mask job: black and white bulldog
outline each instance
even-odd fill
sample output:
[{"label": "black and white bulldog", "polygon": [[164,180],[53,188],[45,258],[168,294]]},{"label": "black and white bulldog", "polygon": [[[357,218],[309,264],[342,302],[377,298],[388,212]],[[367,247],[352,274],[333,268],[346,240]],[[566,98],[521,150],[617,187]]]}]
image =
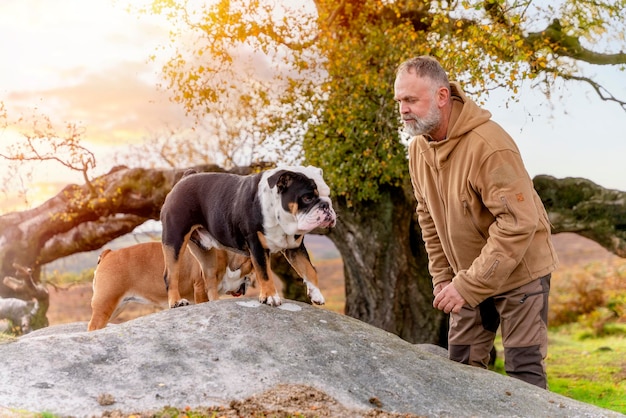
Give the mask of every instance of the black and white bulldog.
[{"label": "black and white bulldog", "polygon": [[162,230],[162,244],[165,261],[164,279],[168,290],[168,301],[170,308],[187,305],[188,301],[181,298],[178,288],[179,280],[179,259],[187,244],[204,269],[214,263],[210,249],[217,248],[238,252],[251,258],[260,290],[259,301],[274,306],[280,305],[281,301],[273,281],[270,266],[270,253],[282,252],[298,274],[302,277],[312,302],[320,305],[326,302],[318,287],[318,278],[303,242],[304,234],[319,228],[331,228],[335,226],[336,216],[331,204],[329,188],[323,179],[321,169],[311,166],[286,166],[246,176],[226,173],[200,173],[184,176],[173,188],[166,198],[161,211]]}]

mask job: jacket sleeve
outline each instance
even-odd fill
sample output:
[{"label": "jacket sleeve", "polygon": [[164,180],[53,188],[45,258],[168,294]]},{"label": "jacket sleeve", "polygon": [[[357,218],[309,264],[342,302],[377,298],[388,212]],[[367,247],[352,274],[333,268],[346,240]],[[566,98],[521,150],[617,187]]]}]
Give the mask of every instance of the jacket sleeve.
[{"label": "jacket sleeve", "polygon": [[498,290],[520,263],[531,243],[539,224],[539,213],[534,200],[534,187],[518,152],[514,149],[496,150],[486,158],[480,166],[477,177],[473,181],[482,198],[484,205],[496,219],[489,227],[487,240],[479,255],[468,269],[458,272],[454,280],[454,286],[471,306],[475,306],[486,298],[498,293]]}]

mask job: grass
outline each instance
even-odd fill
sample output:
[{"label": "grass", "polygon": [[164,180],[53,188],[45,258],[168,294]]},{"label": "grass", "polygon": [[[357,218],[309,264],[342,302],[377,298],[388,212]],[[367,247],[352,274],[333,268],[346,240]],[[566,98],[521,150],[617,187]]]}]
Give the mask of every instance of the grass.
[{"label": "grass", "polygon": [[626,354],[626,326],[623,335],[613,335],[600,338],[589,337],[586,332],[581,333],[574,327],[567,327],[551,333],[549,351],[547,363],[550,390],[568,397],[584,402],[626,414]]},{"label": "grass", "polygon": [[[577,323],[549,330],[549,341],[548,356],[546,360],[549,390],[573,399],[607,409],[626,414],[626,345],[626,325],[620,327],[623,332],[601,337],[593,337],[585,328]],[[503,349],[499,337],[495,343],[499,356],[496,362],[495,371],[504,374],[504,361],[502,357]]]},{"label": "grass", "polygon": [[4,333],[0,332],[0,344],[6,343],[13,342],[17,341],[17,337]]},{"label": "grass", "polygon": [[93,279],[93,275],[96,267],[92,267],[84,270],[79,273],[65,272],[55,270],[46,274],[45,281],[53,285],[61,288],[78,284],[86,283],[90,283]]}]

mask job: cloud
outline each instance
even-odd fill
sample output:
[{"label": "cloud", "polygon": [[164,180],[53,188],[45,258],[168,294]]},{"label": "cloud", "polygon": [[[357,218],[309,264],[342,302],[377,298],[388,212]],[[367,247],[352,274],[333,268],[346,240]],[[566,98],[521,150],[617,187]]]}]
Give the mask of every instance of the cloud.
[{"label": "cloud", "polygon": [[144,15],[138,16],[127,13],[121,4],[105,0],[65,0],[61,2],[50,2],[46,0],[3,0],[0,5],[0,53],[3,63],[0,67],[0,98],[14,118],[32,115],[44,115],[58,123],[75,123],[86,128],[86,139],[92,142],[104,142],[112,145],[138,141],[150,130],[163,126],[175,126],[185,119],[183,111],[169,101],[166,93],[156,88],[158,65],[147,60],[150,54],[167,43],[168,29],[163,17]]},{"label": "cloud", "polygon": [[122,62],[103,71],[97,72],[80,67],[65,72],[65,78],[75,80],[72,84],[36,91],[19,91],[10,93],[7,102],[11,104],[14,111],[27,114],[35,102],[39,112],[60,123],[73,123],[86,128],[85,139],[91,141],[111,144],[132,143],[140,141],[148,132],[169,126],[183,126],[190,123],[181,107],[169,101],[168,94],[145,80],[151,75],[145,64],[134,62]]}]

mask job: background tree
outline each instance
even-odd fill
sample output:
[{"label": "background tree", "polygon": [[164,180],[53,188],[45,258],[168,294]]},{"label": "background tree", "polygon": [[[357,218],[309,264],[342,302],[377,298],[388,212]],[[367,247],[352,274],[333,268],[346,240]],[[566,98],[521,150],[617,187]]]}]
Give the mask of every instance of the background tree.
[{"label": "background tree", "polygon": [[[264,121],[265,137],[291,138],[289,144],[302,140],[303,161],[322,167],[333,192],[340,219],[331,237],[344,257],[346,285],[346,313],[395,333],[410,341],[439,341],[443,319],[431,306],[431,285],[420,235],[413,212],[414,203],[407,180],[405,143],[401,142],[392,91],[395,67],[404,59],[423,54],[435,56],[477,101],[492,89],[507,87],[514,101],[522,81],[530,80],[548,95],[559,80],[590,83],[602,100],[611,100],[624,107],[624,101],[611,95],[600,83],[584,75],[584,64],[625,66],[626,54],[619,52],[624,46],[623,34],[625,1],[570,1],[550,2],[489,0],[441,2],[437,1],[318,0],[291,8],[264,1],[216,1],[200,8],[184,2],[154,0],[151,11],[165,14],[182,29],[171,38],[178,51],[164,68],[168,88],[176,90],[176,99],[192,112],[200,115],[218,105],[221,95],[251,81],[249,74],[241,74],[234,58],[242,50],[255,51],[254,58],[273,62],[274,83],[255,83],[255,93],[273,107],[278,118],[259,113],[257,121]],[[182,39],[193,38],[192,48],[177,43]]]}]

